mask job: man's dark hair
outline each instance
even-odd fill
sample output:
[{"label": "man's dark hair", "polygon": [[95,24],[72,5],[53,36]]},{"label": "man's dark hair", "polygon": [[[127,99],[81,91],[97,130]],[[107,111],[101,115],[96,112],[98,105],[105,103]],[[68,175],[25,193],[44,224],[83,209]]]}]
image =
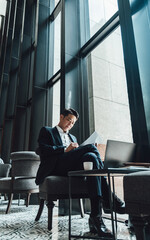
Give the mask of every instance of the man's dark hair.
[{"label": "man's dark hair", "polygon": [[68,108],[70,109],[64,109],[61,114],[65,117],[69,115],[69,114],[74,115],[78,120],[79,116],[79,113],[75,110],[72,108]]}]

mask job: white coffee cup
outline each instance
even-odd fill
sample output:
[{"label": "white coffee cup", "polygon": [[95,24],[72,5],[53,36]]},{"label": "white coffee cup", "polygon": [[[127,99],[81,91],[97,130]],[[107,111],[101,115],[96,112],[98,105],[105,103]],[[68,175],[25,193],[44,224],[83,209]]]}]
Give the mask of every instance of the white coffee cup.
[{"label": "white coffee cup", "polygon": [[85,170],[92,170],[93,168],[93,162],[83,162],[84,171]]}]

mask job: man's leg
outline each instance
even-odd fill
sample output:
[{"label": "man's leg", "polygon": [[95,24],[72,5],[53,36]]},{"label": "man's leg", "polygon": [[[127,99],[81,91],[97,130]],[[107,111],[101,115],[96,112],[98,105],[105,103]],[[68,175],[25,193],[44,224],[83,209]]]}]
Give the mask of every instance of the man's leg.
[{"label": "man's leg", "polygon": [[[94,177],[90,176],[92,177],[87,177],[87,183],[89,194],[90,201],[91,205],[91,212],[89,220],[89,224],[90,232],[95,233],[96,233],[101,237],[108,238],[112,238],[112,236],[111,232],[105,225],[102,219],[102,200],[101,181],[101,177],[96,176]],[[82,156],[82,162],[88,161],[92,161],[93,163],[93,169],[100,169],[102,165],[101,164],[98,157],[97,156],[97,151],[93,150],[95,151],[87,153]]]},{"label": "man's leg", "polygon": [[[69,152],[63,154],[59,157],[55,170],[53,174],[59,175],[62,176],[67,176],[69,171],[83,170],[83,162],[86,161],[91,161],[92,157],[87,155],[89,154],[93,154],[95,163],[93,163],[94,169],[102,169],[103,167],[103,163],[101,160],[100,155],[97,149],[94,145],[90,144],[84,146],[82,146]],[[104,209],[106,213],[110,212],[109,194],[109,190],[107,181],[105,177],[89,177],[88,179],[87,177],[89,192],[90,197],[96,193],[98,196],[102,196],[105,204],[105,209]],[[123,202],[115,195],[115,201],[116,209],[118,213],[124,213],[125,211],[125,207]]]},{"label": "man's leg", "polygon": [[59,174],[64,175],[64,176],[68,174],[68,171],[83,170],[83,159],[82,159],[84,154],[89,153],[94,153],[99,164],[98,169],[103,168],[103,164],[101,160],[100,155],[97,149],[94,145],[90,144],[89,144],[85,146],[81,146],[73,150],[68,152],[64,152],[64,153],[58,156],[57,164],[56,165],[55,172],[57,171]]},{"label": "man's leg", "polygon": [[[93,168],[95,169],[99,169],[103,167],[102,161],[101,161],[99,153],[97,149],[94,145],[86,145],[88,146],[80,147],[67,153],[65,153],[59,158],[58,163],[55,170],[55,173],[59,175],[67,175],[68,171],[79,170],[83,170],[83,162],[88,161],[92,161],[93,163]],[[101,237],[112,237],[110,230],[108,230],[103,222],[102,218],[101,201],[102,192],[101,189],[101,178],[99,177],[87,177],[87,183],[89,194],[90,201],[91,205],[91,214],[89,220],[89,227],[91,232],[97,233]]]}]

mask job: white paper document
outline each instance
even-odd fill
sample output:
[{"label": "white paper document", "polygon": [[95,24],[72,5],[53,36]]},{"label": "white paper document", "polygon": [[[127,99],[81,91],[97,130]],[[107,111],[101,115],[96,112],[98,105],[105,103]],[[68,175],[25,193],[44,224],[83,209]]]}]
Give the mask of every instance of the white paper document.
[{"label": "white paper document", "polygon": [[102,141],[99,135],[95,130],[90,136],[89,138],[85,140],[82,144],[79,145],[82,146],[89,144],[101,143]]}]

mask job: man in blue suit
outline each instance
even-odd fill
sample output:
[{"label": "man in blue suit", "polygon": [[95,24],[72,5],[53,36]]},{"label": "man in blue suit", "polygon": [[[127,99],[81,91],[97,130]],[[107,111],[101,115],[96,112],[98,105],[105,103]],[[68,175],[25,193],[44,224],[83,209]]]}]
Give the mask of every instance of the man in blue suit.
[{"label": "man in blue suit", "polygon": [[[94,145],[90,144],[83,146],[78,145],[76,137],[70,134],[69,132],[79,117],[79,114],[74,109],[70,108],[63,111],[60,116],[60,120],[57,126],[53,128],[49,127],[43,127],[40,131],[38,140],[40,151],[41,162],[38,170],[36,180],[36,184],[41,184],[44,180],[46,176],[54,175],[63,176],[67,176],[69,171],[83,170],[83,162],[88,161],[92,161],[94,169],[103,169],[103,164],[101,160],[100,155],[97,149]],[[102,219],[102,211],[101,209],[102,197],[109,206],[108,195],[108,187],[107,183],[106,178],[102,177],[87,177],[87,183],[91,205],[91,212],[89,220],[89,225],[90,231],[96,233],[101,237],[112,237],[112,233],[110,231],[105,225]],[[116,211],[123,214],[124,208],[124,203],[119,199],[115,195],[115,203],[117,207]]]}]

